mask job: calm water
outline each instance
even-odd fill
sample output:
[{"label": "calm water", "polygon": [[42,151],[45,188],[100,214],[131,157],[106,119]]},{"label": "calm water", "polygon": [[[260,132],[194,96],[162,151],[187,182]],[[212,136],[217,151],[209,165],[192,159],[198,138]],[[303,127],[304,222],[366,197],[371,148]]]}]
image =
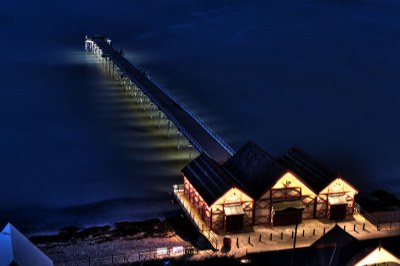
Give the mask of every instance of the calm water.
[{"label": "calm water", "polygon": [[277,157],[295,144],[302,147],[343,176],[364,192],[377,188],[387,189],[399,196],[400,106],[400,76],[397,72],[400,67],[400,1],[253,1],[142,1],[19,1],[3,0],[0,9],[1,54],[0,79],[2,91],[0,109],[0,179],[2,186],[0,197],[0,226],[8,220],[28,232],[56,229],[68,224],[84,225],[151,217],[164,217],[175,209],[169,204],[167,193],[173,183],[180,182],[179,169],[185,165],[184,155],[177,155],[169,142],[152,127],[143,127],[148,121],[110,82],[91,58],[83,53],[83,42],[85,34],[104,33],[111,37],[116,48],[123,48],[127,57],[139,65],[168,88],[237,149],[250,138]]}]

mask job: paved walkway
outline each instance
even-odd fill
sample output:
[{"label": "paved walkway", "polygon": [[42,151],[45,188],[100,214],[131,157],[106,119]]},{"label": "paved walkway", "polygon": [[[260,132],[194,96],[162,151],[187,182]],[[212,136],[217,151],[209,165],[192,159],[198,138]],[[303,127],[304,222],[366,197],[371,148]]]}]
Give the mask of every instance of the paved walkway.
[{"label": "paved walkway", "polygon": [[[254,226],[250,232],[230,235],[232,240],[232,246],[228,253],[239,257],[244,256],[246,252],[251,253],[287,249],[293,248],[293,241],[292,234],[294,234],[295,226],[274,226],[260,225]],[[338,225],[351,235],[357,239],[362,240],[387,237],[396,235],[400,235],[400,230],[396,229],[390,230],[378,230],[362,216],[359,214],[355,214],[343,221],[338,222]],[[336,223],[327,219],[310,219],[304,221],[298,225],[296,247],[307,247],[311,245],[321,237],[335,226]],[[223,242],[223,236],[218,235],[218,240]],[[226,250],[222,249],[218,252],[226,252]]]}]

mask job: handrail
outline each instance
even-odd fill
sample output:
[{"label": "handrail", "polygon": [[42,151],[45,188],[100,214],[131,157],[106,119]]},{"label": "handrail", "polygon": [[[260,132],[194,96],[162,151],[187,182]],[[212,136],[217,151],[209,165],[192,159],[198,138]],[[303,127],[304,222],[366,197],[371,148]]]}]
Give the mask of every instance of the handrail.
[{"label": "handrail", "polygon": [[354,209],[366,218],[372,225],[376,226],[376,227],[379,232],[380,223],[378,219],[366,211],[356,202],[354,202]]},{"label": "handrail", "polygon": [[169,91],[155,80],[148,74],[147,73],[147,78],[154,84],[159,88],[175,102],[184,110],[197,122],[219,143],[232,155],[235,153],[234,149],[229,146],[225,141],[208,126],[190,109],[178,99]]},{"label": "handrail", "polygon": [[200,223],[195,220],[194,214],[193,216],[191,212],[189,212],[179,194],[183,192],[185,190],[183,189],[184,185],[182,184],[178,185],[174,185],[173,188],[173,194],[174,196],[178,201],[184,211],[198,230],[211,244],[217,251],[218,249],[218,240],[215,235],[215,233],[204,225],[202,222],[200,227]]},{"label": "handrail", "polygon": [[[145,86],[140,83],[136,78],[132,76],[128,73],[126,76],[130,78],[131,82],[132,82],[149,98],[156,104],[159,109],[161,109],[164,114],[166,114],[169,119],[179,128],[189,141],[190,142],[197,148],[197,150],[208,155],[207,151],[203,149],[199,143],[193,138],[179,122],[169,111],[168,109],[163,107],[155,97],[153,97],[151,93],[149,93]],[[117,66],[117,67],[122,69],[124,67],[117,61],[113,60],[113,61]]]}]

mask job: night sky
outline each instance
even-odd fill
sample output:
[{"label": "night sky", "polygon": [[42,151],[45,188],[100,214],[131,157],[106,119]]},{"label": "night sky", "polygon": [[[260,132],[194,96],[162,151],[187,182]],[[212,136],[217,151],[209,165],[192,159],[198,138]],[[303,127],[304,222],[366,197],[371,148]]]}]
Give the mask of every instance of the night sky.
[{"label": "night sky", "polygon": [[400,51],[400,1],[167,1],[161,0],[139,1],[59,1],[3,0],[0,9],[1,54],[0,155],[0,179],[2,186],[0,197],[0,226],[9,221],[29,232],[58,228],[68,224],[90,224],[163,215],[170,207],[165,204],[166,195],[172,184],[180,182],[179,168],[173,169],[162,157],[134,117],[125,115],[119,106],[126,106],[90,56],[83,53],[85,34],[103,33],[109,36],[117,49],[123,48],[127,57],[169,89],[236,149],[250,139],[277,157],[294,145],[301,147],[366,193],[378,188],[386,189],[399,196],[400,106]]}]

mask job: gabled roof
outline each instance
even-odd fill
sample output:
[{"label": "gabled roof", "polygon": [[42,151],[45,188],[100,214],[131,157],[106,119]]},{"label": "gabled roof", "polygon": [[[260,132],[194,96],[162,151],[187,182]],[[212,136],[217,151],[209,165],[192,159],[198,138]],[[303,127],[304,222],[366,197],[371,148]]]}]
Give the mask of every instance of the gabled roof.
[{"label": "gabled roof", "polygon": [[273,185],[275,181],[283,175],[286,171],[283,167],[278,164],[273,157],[253,142],[249,141],[242,147],[229,159],[222,165],[233,174],[238,183],[242,183],[245,191],[251,195],[255,199],[259,198],[265,191]]},{"label": "gabled roof", "polygon": [[221,165],[202,153],[201,155],[189,163],[186,167],[181,170],[184,175],[209,206],[210,206],[217,200],[222,196],[229,190],[235,186],[233,178]]},{"label": "gabled roof", "polygon": [[360,261],[355,264],[355,266],[372,265],[384,264],[391,265],[399,265],[400,263],[400,259],[395,256],[391,253],[379,245],[377,248],[376,248]]},{"label": "gabled roof", "polygon": [[341,228],[337,223],[333,228],[311,245],[312,248],[328,246],[335,246],[335,251],[331,259],[331,265],[341,265],[341,263],[347,261],[359,250],[360,246],[359,241]]},{"label": "gabled roof", "polygon": [[335,253],[335,246],[324,246],[322,247],[317,247],[313,248],[309,247],[303,247],[297,248],[293,254],[293,249],[288,249],[264,252],[249,253],[247,256],[251,261],[255,265],[259,265],[280,266],[291,265],[293,255],[293,266],[305,266],[303,265],[311,266],[330,265],[332,255]]},{"label": "gabled roof", "polygon": [[312,246],[324,245],[331,244],[335,244],[339,246],[345,246],[350,244],[351,245],[359,242],[357,239],[345,231],[338,225],[336,224],[335,226],[324,235],[317,240],[317,241],[312,244]]},{"label": "gabled roof", "polygon": [[38,248],[33,244],[21,233],[13,226],[10,223],[5,226],[3,230],[0,234],[0,265],[11,265],[12,263],[23,266],[25,265],[34,266],[52,266],[53,262]]},{"label": "gabled roof", "polygon": [[337,177],[335,173],[328,169],[315,159],[297,147],[292,148],[278,159],[279,163],[294,173],[317,194],[321,191],[327,186]]}]

